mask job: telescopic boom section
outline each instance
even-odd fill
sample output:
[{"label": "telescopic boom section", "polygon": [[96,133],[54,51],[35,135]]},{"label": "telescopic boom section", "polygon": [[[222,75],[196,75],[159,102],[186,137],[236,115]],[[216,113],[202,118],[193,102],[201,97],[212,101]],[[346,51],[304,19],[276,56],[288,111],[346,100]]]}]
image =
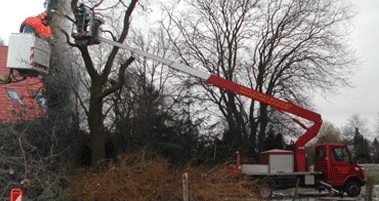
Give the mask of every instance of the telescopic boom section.
[{"label": "telescopic boom section", "polygon": [[[180,63],[163,58],[141,50],[105,38],[99,37],[99,40],[112,45],[129,50],[134,53],[167,65],[172,68],[203,80],[209,83],[219,87],[258,101],[262,103],[266,104],[279,110],[279,111],[286,112],[293,114],[313,122],[315,123],[309,128],[304,127],[307,131],[295,142],[295,160],[296,158],[295,167],[296,171],[307,171],[307,167],[305,153],[305,144],[316,136],[321,126],[322,122],[321,116],[317,113],[303,108],[293,104],[255,90],[220,77],[216,75],[204,72]],[[302,125],[296,120],[296,122]]]}]

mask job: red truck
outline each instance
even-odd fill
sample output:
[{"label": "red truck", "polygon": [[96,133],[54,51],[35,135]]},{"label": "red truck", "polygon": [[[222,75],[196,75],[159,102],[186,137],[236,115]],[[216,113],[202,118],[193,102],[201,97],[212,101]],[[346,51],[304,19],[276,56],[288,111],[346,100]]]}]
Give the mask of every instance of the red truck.
[{"label": "red truck", "polygon": [[310,171],[296,171],[296,162],[293,151],[276,149],[263,152],[260,155],[260,164],[241,164],[239,153],[236,154],[237,158],[236,165],[231,167],[234,176],[239,175],[247,175],[259,186],[258,191],[259,195],[263,198],[270,197],[274,189],[284,189],[298,186],[299,187],[314,188],[320,191],[326,190],[342,196],[345,191],[348,196],[354,197],[360,194],[361,188],[365,183],[365,172],[363,168],[352,161],[352,157],[350,152],[346,145],[335,143],[318,144],[315,148],[315,159],[314,170]]},{"label": "red truck", "polygon": [[260,153],[260,164],[240,164],[240,156],[237,152],[237,165],[230,167],[234,175],[247,175],[256,181],[261,184],[259,192],[262,197],[269,197],[274,189],[287,188],[296,186],[301,187],[312,187],[320,190],[328,190],[341,195],[346,192],[348,196],[354,197],[359,195],[362,187],[365,183],[365,172],[363,167],[353,162],[351,153],[346,145],[334,143],[326,143],[315,146],[314,170],[308,171],[308,165],[306,161],[305,145],[317,135],[321,126],[322,122],[321,116],[314,112],[276,98],[252,89],[246,89],[242,87],[230,87],[230,85],[239,85],[228,81],[223,81],[224,84],[210,82],[213,84],[246,96],[275,108],[281,111],[290,113],[314,123],[309,127],[306,126],[297,119],[293,119],[297,124],[306,130],[304,134],[299,137],[295,143],[294,150],[271,150]]},{"label": "red truck", "polygon": [[340,191],[345,192],[350,196],[354,197],[359,195],[361,187],[365,184],[365,172],[362,166],[358,165],[352,161],[352,157],[350,152],[346,145],[334,143],[328,143],[326,144],[320,144],[315,147],[315,158],[314,171],[323,173],[316,177],[317,181],[322,181],[330,185]]}]

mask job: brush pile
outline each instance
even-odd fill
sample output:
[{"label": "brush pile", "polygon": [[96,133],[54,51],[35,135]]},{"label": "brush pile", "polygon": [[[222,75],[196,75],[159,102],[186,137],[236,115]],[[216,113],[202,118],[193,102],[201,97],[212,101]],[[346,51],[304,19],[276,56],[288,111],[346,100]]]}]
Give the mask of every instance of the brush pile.
[{"label": "brush pile", "polygon": [[142,201],[162,200],[169,201],[183,200],[182,177],[185,172],[190,182],[190,189],[192,200],[221,200],[227,198],[234,198],[239,199],[253,196],[252,193],[254,187],[247,179],[243,178],[236,179],[228,177],[227,165],[222,165],[211,168],[200,166],[195,167],[190,165],[182,168],[173,168],[166,159],[150,154],[142,153],[126,154],[113,162],[108,162],[91,169],[82,169],[76,170],[71,179],[70,194],[73,200],[84,201],[101,201],[105,200],[110,201],[121,201],[125,200]]}]

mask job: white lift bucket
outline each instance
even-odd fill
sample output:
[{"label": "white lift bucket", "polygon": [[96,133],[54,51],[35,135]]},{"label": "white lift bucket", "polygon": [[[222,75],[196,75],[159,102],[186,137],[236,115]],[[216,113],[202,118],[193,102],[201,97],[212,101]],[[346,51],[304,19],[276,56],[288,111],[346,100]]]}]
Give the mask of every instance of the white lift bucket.
[{"label": "white lift bucket", "polygon": [[8,69],[14,69],[22,71],[30,72],[32,73],[36,71],[44,74],[48,74],[49,70],[49,64],[50,60],[51,48],[48,42],[29,33],[15,33],[10,36],[9,42],[7,64]]}]

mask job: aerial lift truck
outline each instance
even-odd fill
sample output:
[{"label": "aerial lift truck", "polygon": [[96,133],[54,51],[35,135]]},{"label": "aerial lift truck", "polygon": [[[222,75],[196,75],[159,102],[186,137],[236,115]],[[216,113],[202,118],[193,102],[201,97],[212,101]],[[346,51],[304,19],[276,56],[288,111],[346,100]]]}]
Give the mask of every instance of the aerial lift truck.
[{"label": "aerial lift truck", "polygon": [[294,187],[311,187],[320,191],[325,190],[342,196],[345,192],[348,196],[354,197],[359,195],[361,191],[361,187],[365,184],[365,172],[363,167],[353,162],[351,153],[345,144],[331,143],[320,144],[315,147],[315,157],[314,170],[309,171],[306,159],[305,145],[316,136],[319,131],[322,124],[322,118],[318,113],[311,111],[289,102],[282,100],[220,77],[214,74],[207,73],[177,62],[166,59],[112,40],[101,37],[100,32],[100,26],[105,22],[91,13],[90,17],[89,32],[87,35],[80,35],[73,33],[72,35],[77,43],[89,45],[97,44],[102,42],[128,50],[135,54],[157,61],[179,71],[198,78],[208,83],[244,96],[250,98],[277,109],[282,112],[288,112],[314,124],[308,127],[298,119],[294,118],[292,120],[305,130],[305,133],[300,136],[296,141],[294,145],[294,150],[268,150],[260,154],[260,164],[241,164],[238,151],[236,163],[230,170],[236,175],[247,175],[249,178],[263,182],[259,189],[259,194],[263,197],[269,197],[274,189]]},{"label": "aerial lift truck", "polygon": [[234,171],[238,171],[242,175],[248,175],[253,178],[262,180],[266,182],[260,186],[260,195],[263,197],[269,197],[274,189],[293,187],[297,184],[301,187],[313,187],[319,190],[327,190],[339,194],[346,192],[351,197],[360,195],[361,188],[365,183],[365,174],[363,168],[352,161],[352,156],[347,146],[342,144],[329,143],[316,146],[315,157],[314,171],[308,171],[305,152],[305,145],[316,136],[322,123],[321,115],[293,104],[276,98],[220,77],[216,75],[207,73],[182,64],[149,53],[99,36],[96,41],[104,42],[115,46],[129,50],[134,53],[165,64],[172,68],[189,75],[194,76],[214,85],[258,101],[271,106],[283,112],[288,112],[313,122],[314,124],[308,128],[297,119],[292,119],[307,131],[299,137],[295,144],[295,148],[293,151],[283,150],[271,150],[261,153],[260,160],[261,164],[241,164],[237,161]]}]

